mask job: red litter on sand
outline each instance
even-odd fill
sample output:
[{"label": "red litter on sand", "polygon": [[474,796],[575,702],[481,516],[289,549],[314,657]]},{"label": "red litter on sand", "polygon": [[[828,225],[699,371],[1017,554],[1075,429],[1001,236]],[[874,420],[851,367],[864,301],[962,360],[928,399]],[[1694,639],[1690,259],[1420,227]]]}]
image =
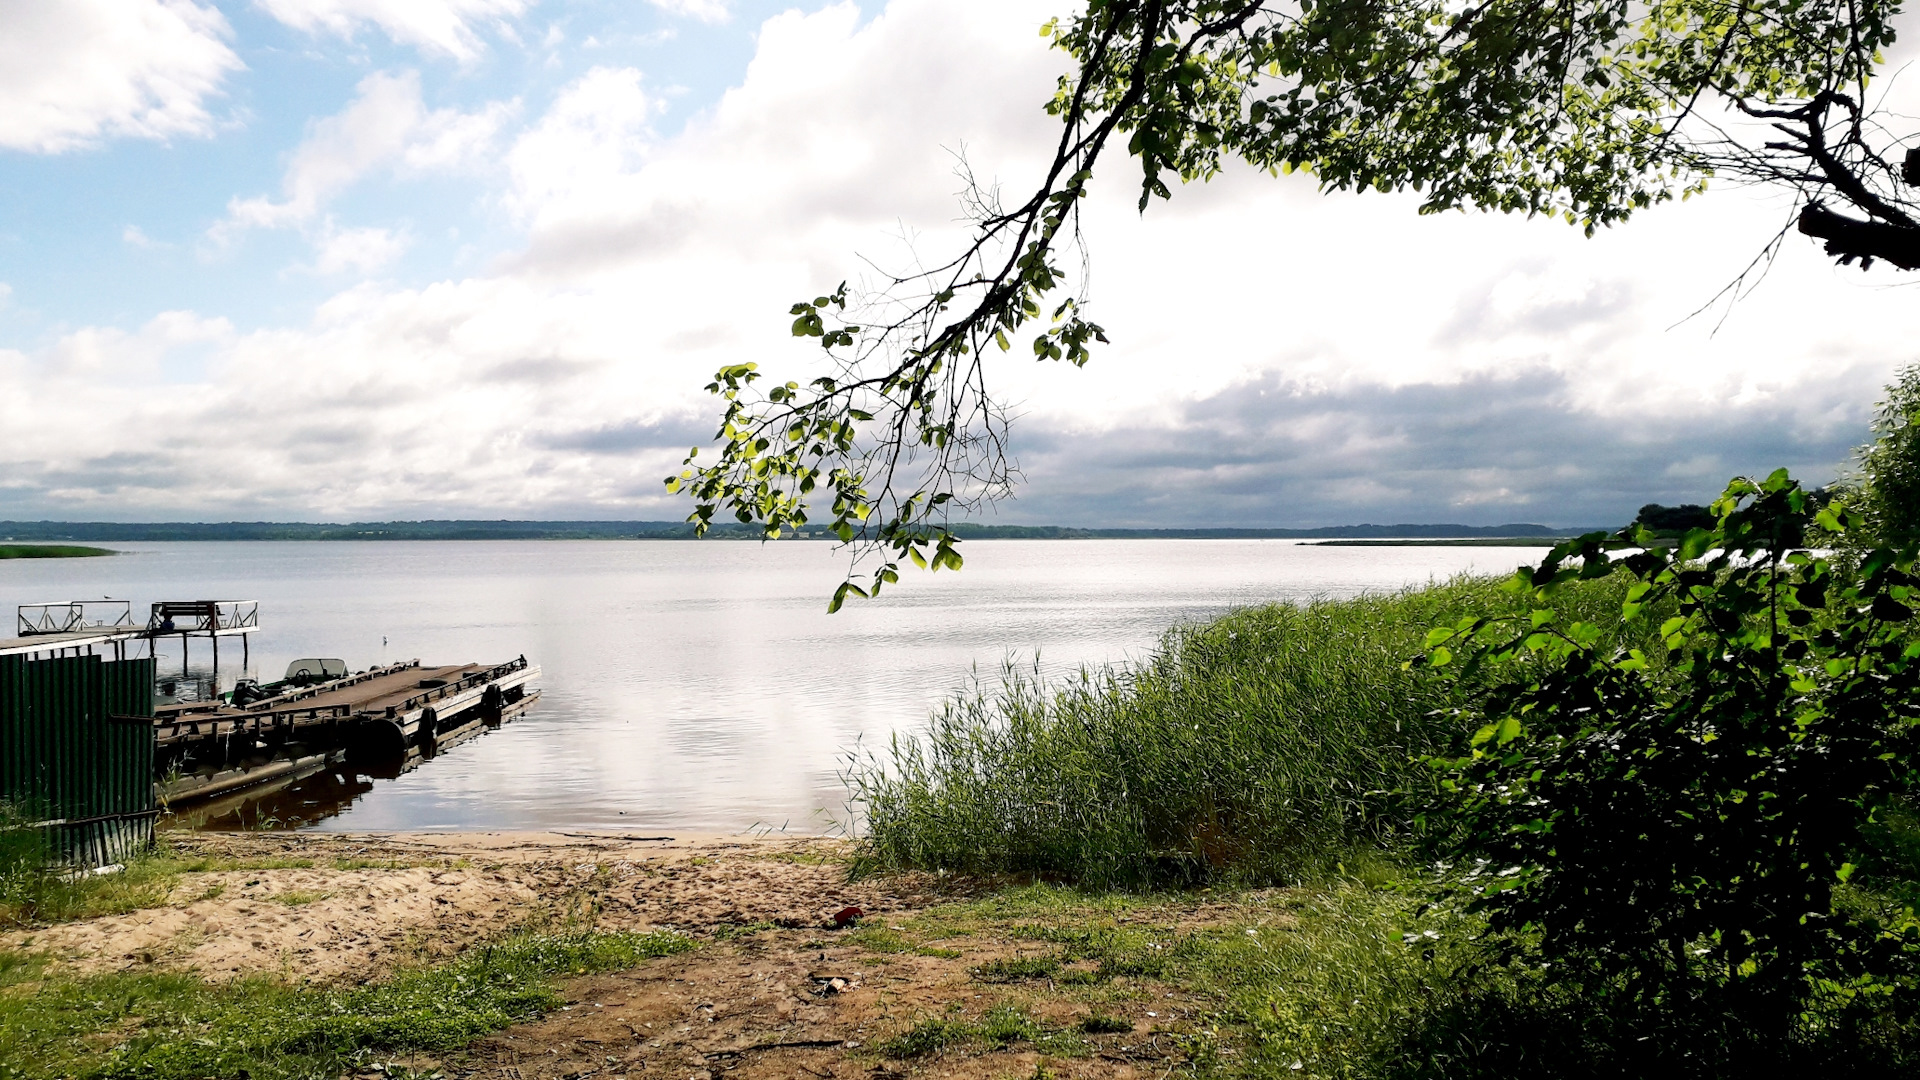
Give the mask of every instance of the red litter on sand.
[{"label": "red litter on sand", "polygon": [[864,913],[861,908],[854,906],[848,906],[835,913],[833,918],[836,928],[842,928],[854,924]]}]

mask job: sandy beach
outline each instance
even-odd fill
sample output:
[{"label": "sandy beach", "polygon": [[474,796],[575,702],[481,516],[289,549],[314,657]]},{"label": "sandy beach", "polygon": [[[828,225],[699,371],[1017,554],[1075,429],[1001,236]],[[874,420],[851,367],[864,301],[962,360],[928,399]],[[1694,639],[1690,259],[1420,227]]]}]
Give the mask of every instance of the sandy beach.
[{"label": "sandy beach", "polygon": [[[1145,980],[1112,979],[1091,1006],[1085,994],[1058,994],[1051,979],[1014,985],[978,976],[983,966],[1042,955],[1048,946],[987,922],[930,932],[912,920],[991,894],[984,885],[919,874],[848,880],[851,844],[818,838],[563,833],[173,834],[167,841],[179,855],[253,867],[182,873],[160,907],[7,933],[0,946],[40,953],[71,974],[148,969],[189,971],[209,981],[259,976],[309,983],[369,983],[405,965],[434,963],[527,926],[618,931],[672,930],[695,939],[699,947],[625,971],[577,977],[562,984],[567,1005],[541,1018],[500,1030],[445,1061],[408,1061],[404,1067],[456,1076],[575,1080],[591,1077],[996,1076],[1160,1076],[1183,1057],[1178,1037],[1200,1007],[1185,995]],[[1093,1012],[1124,1017],[1123,1029],[1088,1037],[1075,1055],[1058,1061],[1027,1044],[976,1047],[901,1061],[876,1052],[877,1044],[935,1016],[974,1021],[1011,1003],[1039,1022],[1068,1031]],[[1143,915],[1170,930],[1246,919],[1248,901],[1210,905],[1196,897]],[[863,912],[855,926],[836,924],[835,915],[852,906]]]}]

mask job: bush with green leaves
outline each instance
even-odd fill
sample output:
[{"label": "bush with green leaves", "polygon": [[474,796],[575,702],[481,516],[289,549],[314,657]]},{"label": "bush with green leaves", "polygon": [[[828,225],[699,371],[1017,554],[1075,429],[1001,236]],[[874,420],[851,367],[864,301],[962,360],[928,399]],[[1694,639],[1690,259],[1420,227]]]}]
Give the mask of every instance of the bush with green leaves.
[{"label": "bush with green leaves", "polygon": [[[1508,587],[1531,600],[1531,612],[1509,617],[1470,616],[1430,634],[1424,664],[1463,675],[1491,666],[1503,674],[1472,694],[1464,720],[1477,729],[1468,755],[1439,760],[1471,907],[1485,914],[1509,961],[1542,965],[1551,983],[1576,989],[1591,1009],[1659,1047],[1669,1065],[1694,1055],[1692,1072],[1715,1074],[1741,1055],[1777,1060],[1811,1038],[1829,1041],[1834,1027],[1905,1011],[1920,984],[1920,928],[1909,905],[1848,885],[1882,823],[1905,806],[1920,780],[1920,640],[1914,621],[1920,595],[1912,550],[1875,549],[1852,565],[1825,555],[1864,525],[1856,513],[1818,503],[1781,469],[1761,483],[1737,479],[1714,505],[1716,527],[1690,530],[1675,549],[1648,548],[1612,559],[1596,533],[1556,547],[1536,570],[1518,572]],[[1623,606],[1605,620],[1568,619],[1556,603],[1576,581],[1631,574]],[[1671,605],[1652,649],[1611,646],[1657,605]]]},{"label": "bush with green leaves", "polygon": [[1920,426],[1914,422],[1920,419],[1920,364],[1903,368],[1887,389],[1873,423],[1874,440],[1856,451],[1856,468],[1850,482],[1849,502],[1864,519],[1866,541],[1895,547],[1920,542]]}]

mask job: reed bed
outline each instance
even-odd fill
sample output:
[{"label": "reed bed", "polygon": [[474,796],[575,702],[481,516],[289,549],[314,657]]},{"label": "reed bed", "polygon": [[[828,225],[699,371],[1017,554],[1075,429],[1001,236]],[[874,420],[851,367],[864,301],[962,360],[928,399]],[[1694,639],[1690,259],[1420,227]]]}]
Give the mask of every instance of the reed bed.
[{"label": "reed bed", "polygon": [[[1169,632],[1153,657],[1138,665],[1084,670],[1061,686],[1009,668],[999,682],[951,700],[919,735],[896,736],[884,752],[855,760],[846,775],[862,831],[863,866],[874,869],[913,867],[977,873],[1028,873],[1107,888],[1206,882],[1283,883],[1330,868],[1355,848],[1397,847],[1415,837],[1415,805],[1430,782],[1421,758],[1456,750],[1468,734],[1448,712],[1459,686],[1403,667],[1432,627],[1467,614],[1522,613],[1524,603],[1489,577],[1462,576],[1388,594],[1261,606]],[[1604,578],[1570,590],[1559,602],[1569,615],[1617,610],[1627,582]]]}]

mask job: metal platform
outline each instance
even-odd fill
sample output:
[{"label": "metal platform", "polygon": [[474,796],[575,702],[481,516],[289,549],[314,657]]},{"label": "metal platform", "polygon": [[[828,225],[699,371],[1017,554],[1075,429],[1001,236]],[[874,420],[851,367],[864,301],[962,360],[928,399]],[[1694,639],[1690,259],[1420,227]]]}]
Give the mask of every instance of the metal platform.
[{"label": "metal platform", "polygon": [[181,637],[185,664],[186,642],[195,636],[211,639],[217,668],[219,638],[240,636],[244,663],[248,652],[248,636],[260,630],[257,602],[224,600],[166,601],[154,603],[146,622],[134,621],[129,601],[105,599],[97,601],[53,601],[18,605],[15,637],[0,639],[0,656],[28,656],[95,655],[105,651],[117,659],[129,659],[128,647],[146,641],[150,657],[154,639]]}]

